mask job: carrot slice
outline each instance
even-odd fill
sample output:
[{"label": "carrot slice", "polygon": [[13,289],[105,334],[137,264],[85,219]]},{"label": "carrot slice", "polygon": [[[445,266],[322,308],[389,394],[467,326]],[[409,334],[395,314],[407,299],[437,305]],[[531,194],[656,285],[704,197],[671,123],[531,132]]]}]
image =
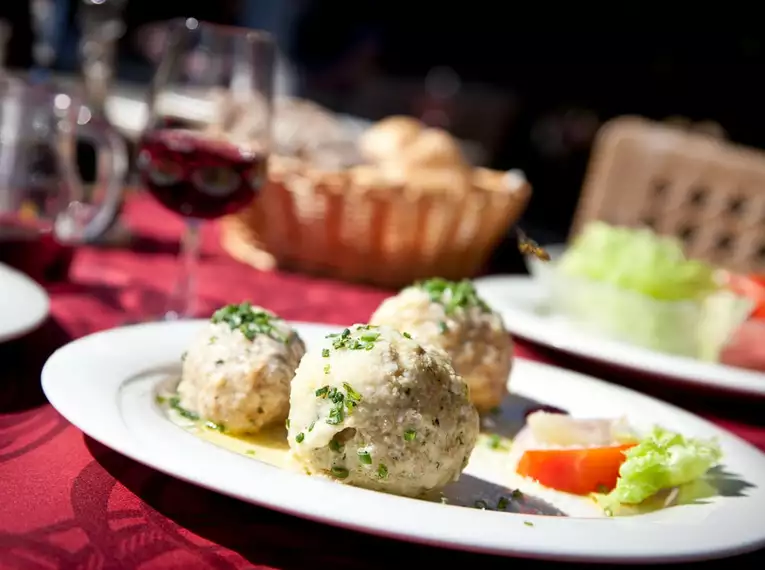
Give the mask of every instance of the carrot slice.
[{"label": "carrot slice", "polygon": [[615,487],[621,465],[625,460],[624,452],[636,444],[623,444],[625,445],[591,448],[527,450],[522,456],[517,468],[518,474],[534,479],[543,485],[557,490],[578,495],[585,495],[595,492],[609,492]]}]

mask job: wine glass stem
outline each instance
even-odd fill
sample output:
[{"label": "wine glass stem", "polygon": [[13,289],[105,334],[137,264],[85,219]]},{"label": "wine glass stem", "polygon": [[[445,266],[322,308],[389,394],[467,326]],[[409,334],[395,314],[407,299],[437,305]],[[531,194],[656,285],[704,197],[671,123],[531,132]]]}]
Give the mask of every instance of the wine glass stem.
[{"label": "wine glass stem", "polygon": [[200,232],[201,222],[197,220],[186,220],[186,227],[181,242],[181,249],[179,262],[179,273],[175,287],[169,299],[166,315],[166,319],[176,319],[189,318],[194,316],[196,300],[196,284],[197,270],[200,248]]}]

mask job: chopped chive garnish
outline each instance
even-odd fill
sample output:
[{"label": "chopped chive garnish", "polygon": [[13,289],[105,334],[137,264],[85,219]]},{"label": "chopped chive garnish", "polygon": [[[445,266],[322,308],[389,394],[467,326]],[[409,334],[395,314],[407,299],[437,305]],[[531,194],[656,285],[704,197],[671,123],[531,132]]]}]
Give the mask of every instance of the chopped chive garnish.
[{"label": "chopped chive garnish", "polygon": [[289,418],[285,421],[285,425],[288,430],[290,426],[290,422]]},{"label": "chopped chive garnish", "polygon": [[529,527],[533,527],[534,526],[532,522],[528,521],[524,521],[524,525]]},{"label": "chopped chive garnish", "polygon": [[382,479],[386,479],[388,476],[388,471],[387,467],[383,464],[382,463],[378,465],[377,473],[378,477]]},{"label": "chopped chive garnish", "polygon": [[310,432],[311,432],[315,426],[315,421],[314,421],[309,425],[308,430]]},{"label": "chopped chive garnish", "polygon": [[331,468],[331,471],[332,475],[336,477],[336,478],[343,479],[348,477],[349,473],[348,469],[341,467],[336,467],[336,466]]},{"label": "chopped chive garnish", "polygon": [[170,407],[174,409],[178,414],[185,418],[194,421],[201,419],[198,414],[194,412],[181,407],[180,402],[180,398],[176,396],[169,398],[169,403]]},{"label": "chopped chive garnish", "polygon": [[205,427],[209,429],[223,433],[225,432],[225,426],[222,424],[218,424],[214,422],[210,421],[206,421],[205,423]]},{"label": "chopped chive garnish", "polygon": [[431,301],[443,305],[446,313],[451,315],[457,308],[469,308],[476,307],[480,309],[484,312],[490,312],[488,305],[479,297],[473,283],[468,280],[463,280],[458,282],[450,281],[440,278],[435,278],[415,284],[430,296]]},{"label": "chopped chive garnish", "polygon": [[344,413],[342,408],[332,408],[329,413],[328,417],[325,422],[330,425],[337,425],[341,423],[344,419]]},{"label": "chopped chive garnish", "polygon": [[372,461],[372,458],[369,452],[365,450],[358,450],[357,454],[359,459],[359,460],[362,464],[371,465]]},{"label": "chopped chive garnish", "polygon": [[343,383],[343,387],[344,387],[347,393],[348,398],[354,401],[359,402],[362,400],[362,396],[356,391],[347,383]]},{"label": "chopped chive garnish", "polygon": [[[247,301],[239,304],[230,304],[216,311],[210,321],[215,324],[224,323],[228,325],[231,330],[238,330],[251,342],[259,333],[284,342],[289,341],[275,328],[275,322],[281,320],[271,312],[255,307]],[[215,342],[212,336],[211,343]]]},{"label": "chopped chive garnish", "polygon": [[327,348],[323,349],[322,350],[322,357],[326,358],[329,357],[330,354],[329,349],[325,349]]},{"label": "chopped chive garnish", "polygon": [[500,497],[497,503],[497,510],[505,510],[509,504],[509,500],[505,497]]},{"label": "chopped chive garnish", "polygon": [[304,437],[305,437],[303,432],[299,432],[295,438],[295,439],[297,443],[301,443],[304,441]]},{"label": "chopped chive garnish", "polygon": [[502,437],[497,434],[491,434],[488,438],[487,444],[490,449],[497,450],[505,450],[508,448],[504,444]]},{"label": "chopped chive garnish", "polygon": [[524,495],[523,494],[520,490],[516,489],[512,491],[511,496],[513,500],[518,500],[522,499]]},{"label": "chopped chive garnish", "polygon": [[315,393],[316,397],[322,398],[326,397],[329,391],[329,386],[324,386],[318,389],[317,389]]},{"label": "chopped chive garnish", "polygon": [[413,441],[416,437],[416,431],[412,429],[407,429],[404,433],[404,439],[409,442]]},{"label": "chopped chive garnish", "polygon": [[329,374],[330,370],[330,365],[328,364],[326,364],[323,369],[324,373],[325,374]]},{"label": "chopped chive garnish", "polygon": [[255,450],[249,449],[244,452],[248,455],[255,455]]},{"label": "chopped chive garnish", "polygon": [[[352,331],[346,328],[339,334],[335,333],[329,335],[325,338],[331,339],[333,348],[337,349],[362,350],[371,350],[374,346],[374,342],[379,339],[381,333],[371,330],[374,328],[378,328],[371,325],[359,325]],[[353,333],[360,333],[356,338]]]},{"label": "chopped chive garnish", "polygon": [[157,395],[155,399],[157,404],[161,405],[165,403],[166,402],[166,398],[160,395]]},{"label": "chopped chive garnish", "polygon": [[410,339],[412,339],[412,336],[407,332],[403,332],[402,334],[405,338]]}]

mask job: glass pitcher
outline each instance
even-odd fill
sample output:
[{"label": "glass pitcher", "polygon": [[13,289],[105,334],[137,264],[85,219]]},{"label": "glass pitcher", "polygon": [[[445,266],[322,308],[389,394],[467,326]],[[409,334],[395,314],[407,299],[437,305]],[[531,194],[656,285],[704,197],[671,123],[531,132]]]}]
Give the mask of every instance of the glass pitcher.
[{"label": "glass pitcher", "polygon": [[[12,241],[36,239],[41,233],[52,233],[59,242],[74,244],[92,240],[106,231],[118,213],[123,185],[128,167],[128,155],[124,142],[111,126],[94,118],[78,96],[39,85],[32,85],[7,76],[0,78],[0,248]],[[93,190],[88,193],[97,203],[86,202],[84,187],[78,171],[76,145],[77,139],[91,142],[98,154],[98,176]]]}]

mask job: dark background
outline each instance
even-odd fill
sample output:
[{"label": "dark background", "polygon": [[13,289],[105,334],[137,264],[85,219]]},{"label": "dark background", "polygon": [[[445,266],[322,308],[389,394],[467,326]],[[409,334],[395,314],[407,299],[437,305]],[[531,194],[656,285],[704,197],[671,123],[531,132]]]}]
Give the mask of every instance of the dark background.
[{"label": "dark background", "polygon": [[[685,21],[670,22],[664,14],[658,26],[636,20],[633,14],[610,19],[598,11],[567,16],[555,5],[535,5],[537,14],[521,13],[515,4],[477,0],[456,3],[406,2],[356,2],[337,0],[129,0],[125,15],[128,30],[121,42],[118,74],[125,80],[148,81],[153,66],[142,53],[136,32],[145,23],[184,15],[229,24],[271,27],[299,75],[298,92],[340,111],[349,111],[375,119],[390,113],[420,113],[424,105],[441,105],[446,115],[464,115],[447,123],[454,134],[475,140],[490,139],[488,161],[493,168],[522,168],[534,186],[534,198],[521,223],[543,243],[565,240],[578,197],[594,133],[605,120],[624,114],[637,114],[660,120],[679,115],[693,121],[714,121],[733,141],[765,148],[762,116],[763,96],[763,43],[759,34],[721,25],[705,27]],[[28,0],[0,2],[0,18],[12,20],[14,27],[9,67],[30,66]],[[424,77],[435,66],[448,66],[461,78],[462,92],[476,92],[469,102],[432,102],[425,89]],[[56,65],[71,72],[76,66],[76,0],[71,0],[68,36]],[[495,263],[510,263],[513,247],[501,248]],[[504,112],[479,116],[491,103]]]}]

